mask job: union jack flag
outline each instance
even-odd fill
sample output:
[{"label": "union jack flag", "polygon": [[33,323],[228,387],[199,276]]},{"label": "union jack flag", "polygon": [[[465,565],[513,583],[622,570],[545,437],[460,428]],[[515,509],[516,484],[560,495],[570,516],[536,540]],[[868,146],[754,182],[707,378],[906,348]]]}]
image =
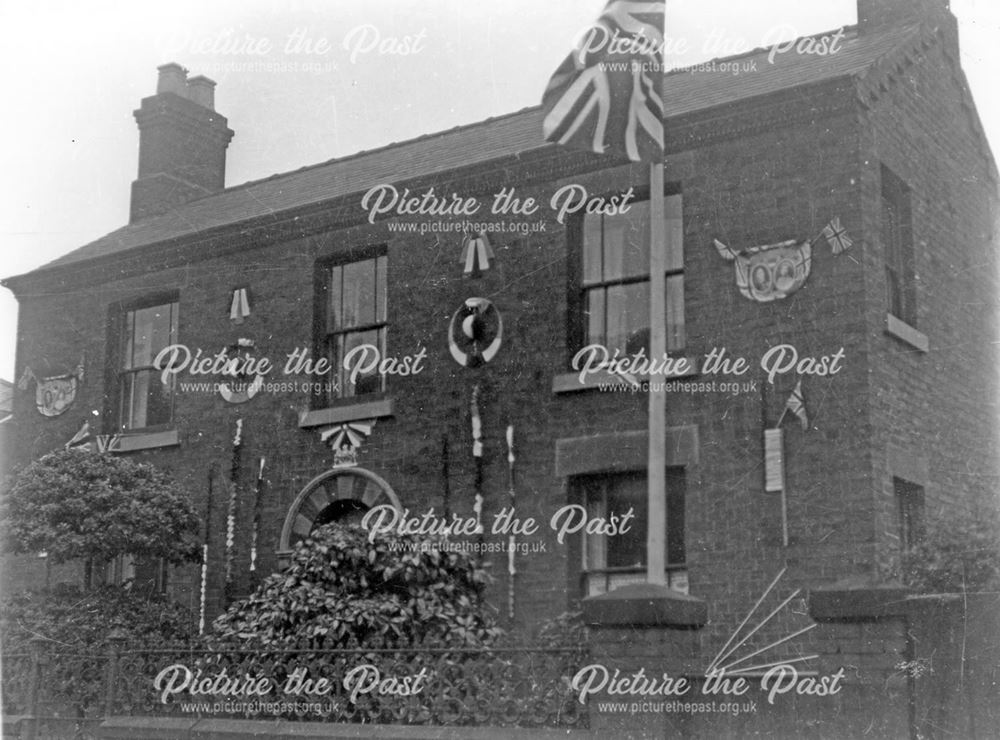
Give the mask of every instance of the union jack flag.
[{"label": "union jack flag", "polygon": [[852,246],[853,242],[849,237],[846,230],[841,224],[839,217],[835,217],[824,228],[821,233],[826,239],[832,250],[833,254],[838,255]]},{"label": "union jack flag", "polygon": [[799,380],[786,402],[786,410],[790,411],[798,417],[803,430],[808,430],[809,425],[808,418],[801,386],[801,380]]},{"label": "union jack flag", "polygon": [[624,156],[633,161],[662,162],[664,137],[662,92],[665,1],[643,2],[628,0],[610,0],[595,24],[581,37],[574,50],[555,71],[543,95],[544,120],[543,130],[546,141],[596,152]]},{"label": "union jack flag", "polygon": [[96,435],[95,440],[98,452],[116,452],[121,450],[122,435],[116,434],[111,435]]}]

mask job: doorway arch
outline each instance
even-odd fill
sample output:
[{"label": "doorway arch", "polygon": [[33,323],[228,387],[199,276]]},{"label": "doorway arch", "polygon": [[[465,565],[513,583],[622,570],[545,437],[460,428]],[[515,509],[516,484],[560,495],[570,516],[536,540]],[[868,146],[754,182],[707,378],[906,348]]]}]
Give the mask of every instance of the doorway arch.
[{"label": "doorway arch", "polygon": [[279,567],[283,569],[288,565],[292,551],[296,543],[306,538],[316,528],[331,521],[354,519],[360,513],[376,506],[388,504],[399,510],[403,509],[398,498],[390,485],[380,476],[368,470],[357,467],[342,467],[328,470],[315,477],[302,488],[289,508],[282,528],[277,551]]}]

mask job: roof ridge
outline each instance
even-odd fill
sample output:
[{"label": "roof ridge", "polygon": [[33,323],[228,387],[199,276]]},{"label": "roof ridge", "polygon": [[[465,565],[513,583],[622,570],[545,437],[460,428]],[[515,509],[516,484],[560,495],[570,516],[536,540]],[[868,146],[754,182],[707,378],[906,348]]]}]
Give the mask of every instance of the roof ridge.
[{"label": "roof ridge", "polygon": [[389,143],[370,149],[363,149],[343,156],[335,157],[312,164],[289,170],[224,188],[222,191],[188,201],[183,205],[208,198],[246,188],[254,185],[310,170],[335,164],[340,164],[362,156],[366,156],[411,144],[440,137],[444,135],[496,122],[505,118],[511,118],[541,107],[540,105],[524,107],[518,110],[486,118],[472,123],[455,125],[449,128],[416,136],[411,138]]},{"label": "roof ridge", "polygon": [[827,35],[833,31],[841,30],[853,32],[851,40],[863,38],[859,32],[859,24],[841,26],[835,29],[828,29],[811,34],[801,35],[787,41],[778,42],[770,46],[757,47],[740,53],[727,56],[716,57],[673,68],[665,72],[666,77],[685,73],[693,66],[732,61],[762,54],[788,41],[798,42],[804,39],[821,37]]}]

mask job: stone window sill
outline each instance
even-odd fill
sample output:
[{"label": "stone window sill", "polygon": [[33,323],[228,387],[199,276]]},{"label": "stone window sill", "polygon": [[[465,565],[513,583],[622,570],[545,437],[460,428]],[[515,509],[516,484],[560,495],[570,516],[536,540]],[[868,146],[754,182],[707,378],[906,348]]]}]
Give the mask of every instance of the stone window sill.
[{"label": "stone window sill", "polygon": [[658,375],[654,376],[646,375],[630,376],[635,382],[622,375],[616,375],[603,371],[586,375],[581,382],[580,372],[561,373],[553,376],[552,383],[552,392],[557,395],[585,391],[589,391],[601,388],[618,390],[630,391],[639,384],[647,382],[664,380],[669,381],[696,377],[700,374],[696,361],[686,356],[687,361],[685,371],[666,376]]},{"label": "stone window sill", "polygon": [[180,444],[178,431],[176,429],[159,431],[121,433],[118,437],[117,443],[110,448],[111,452],[120,453],[175,446]]},{"label": "stone window sill", "polygon": [[645,583],[638,583],[625,586],[603,595],[585,598],[582,602],[583,619],[588,625],[605,627],[622,626],[663,626],[696,629],[703,627],[708,620],[706,603],[700,599],[671,590],[664,585]]},{"label": "stone window sill", "polygon": [[889,335],[894,337],[918,350],[923,353],[929,352],[929,341],[927,336],[902,320],[891,314],[887,314],[885,332]]},{"label": "stone window sill", "polygon": [[341,404],[324,408],[300,412],[298,424],[300,428],[307,428],[344,423],[354,421],[390,417],[394,415],[394,402],[392,398],[380,398],[371,400],[354,400],[349,403]]}]

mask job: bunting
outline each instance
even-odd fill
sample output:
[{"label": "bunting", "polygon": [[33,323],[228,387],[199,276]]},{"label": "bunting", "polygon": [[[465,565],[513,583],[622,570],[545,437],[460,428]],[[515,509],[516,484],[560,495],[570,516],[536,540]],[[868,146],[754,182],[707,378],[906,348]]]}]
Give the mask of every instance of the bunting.
[{"label": "bunting", "polygon": [[232,446],[229,488],[229,497],[226,520],[225,593],[227,599],[229,598],[232,585],[233,565],[235,545],[235,533],[237,506],[238,480],[241,463],[242,431],[243,419],[237,418]]},{"label": "bunting", "polygon": [[473,441],[472,452],[475,461],[474,502],[473,508],[476,516],[476,533],[481,534],[485,531],[482,525],[482,519],[483,497],[482,493],[483,473],[483,456],[482,425],[478,401],[480,389],[478,384],[474,386],[471,396],[470,407],[471,428]]},{"label": "bunting", "polygon": [[[508,546],[508,617],[514,620],[515,612],[515,585],[516,565],[515,561],[516,547],[516,539],[513,529],[509,535]],[[515,475],[514,434],[514,425],[508,425],[506,431],[509,491],[509,504],[512,511],[516,511]]]},{"label": "bunting", "polygon": [[251,538],[250,557],[249,571],[256,572],[257,552],[257,548],[262,510],[262,499],[263,477],[265,462],[265,458],[260,456],[258,467],[258,473],[255,488],[254,514]]}]

